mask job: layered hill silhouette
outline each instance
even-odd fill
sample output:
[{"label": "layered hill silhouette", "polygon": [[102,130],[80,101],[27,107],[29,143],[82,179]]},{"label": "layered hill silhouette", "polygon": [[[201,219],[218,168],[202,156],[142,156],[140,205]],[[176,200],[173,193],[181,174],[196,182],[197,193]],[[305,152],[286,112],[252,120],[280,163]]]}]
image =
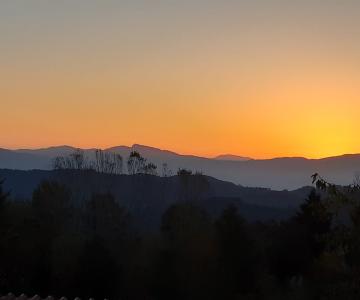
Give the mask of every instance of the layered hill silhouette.
[{"label": "layered hill silhouette", "polygon": [[223,154],[215,157],[214,159],[218,160],[235,161],[247,161],[252,159],[249,157],[245,157],[236,155],[228,154]]},{"label": "layered hill silhouette", "polygon": [[45,180],[63,183],[72,191],[73,199],[81,205],[95,194],[111,193],[121,206],[125,207],[143,228],[156,228],[160,225],[161,216],[167,208],[176,203],[189,201],[203,208],[212,216],[219,216],[225,208],[231,205],[235,205],[244,217],[250,221],[278,220],[285,219],[293,215],[310,191],[311,187],[304,188],[292,191],[275,191],[270,189],[242,187],[229,182],[222,181],[208,176],[198,175],[162,177],[150,175],[114,175],[98,173],[94,171],[60,170],[49,171],[37,170],[24,171],[16,170],[0,169],[0,178],[5,178],[4,189],[10,192],[11,198],[17,201],[29,201],[34,190]]},{"label": "layered hill silhouette", "polygon": [[[244,186],[255,187],[264,187],[278,190],[287,189],[296,189],[310,184],[310,176],[314,173],[318,173],[328,180],[340,184],[347,184],[352,183],[356,175],[360,173],[360,154],[351,154],[320,159],[308,159],[300,157],[279,158],[259,160],[231,155],[223,155],[213,158],[207,158],[189,155],[183,155],[173,152],[156,148],[136,144],[130,147],[126,146],[119,146],[110,148],[103,150],[109,152],[118,153],[126,160],[132,150],[138,151],[144,157],[158,166],[159,171],[163,163],[167,164],[169,169],[175,174],[179,168],[184,168],[200,172],[218,179],[227,181]],[[42,149],[30,150],[25,149],[15,150],[0,149],[0,168],[6,169],[27,170],[37,169],[42,170],[50,170],[52,161],[56,156],[63,155],[67,155],[73,152],[75,148],[68,146],[61,146]],[[94,157],[95,149],[84,149],[85,155],[90,158]]]}]

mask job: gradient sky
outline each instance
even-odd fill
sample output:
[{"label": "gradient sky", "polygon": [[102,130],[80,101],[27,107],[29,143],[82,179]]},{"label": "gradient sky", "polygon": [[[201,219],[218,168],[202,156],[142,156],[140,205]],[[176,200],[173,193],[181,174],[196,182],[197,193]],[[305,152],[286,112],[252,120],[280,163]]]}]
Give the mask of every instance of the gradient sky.
[{"label": "gradient sky", "polygon": [[0,148],[29,148],[68,144],[80,147],[105,147],[123,144],[141,143],[180,152],[208,156],[224,153],[230,153],[258,158],[281,156],[304,156],[314,158],[349,153],[360,152],[360,0],[292,0],[250,0],[246,1],[164,0],[95,1],[89,0],[5,0],[0,2]]}]

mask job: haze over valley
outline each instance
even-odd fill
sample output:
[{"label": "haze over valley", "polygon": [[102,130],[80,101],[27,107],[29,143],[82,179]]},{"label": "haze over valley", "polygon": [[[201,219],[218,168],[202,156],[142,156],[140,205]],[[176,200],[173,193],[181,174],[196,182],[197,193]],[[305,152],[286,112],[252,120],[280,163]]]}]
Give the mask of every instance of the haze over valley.
[{"label": "haze over valley", "polygon": [[[131,151],[137,151],[145,158],[157,165],[159,176],[164,162],[174,176],[180,168],[201,172],[206,175],[222,180],[231,182],[242,186],[270,188],[276,190],[288,189],[290,190],[300,188],[311,184],[311,174],[318,173],[330,181],[345,185],[353,182],[360,171],[360,154],[352,154],[320,159],[309,159],[297,157],[290,157],[261,160],[228,155],[209,158],[187,155],[183,155],[173,152],[136,144],[130,147],[126,146],[111,147],[103,151],[120,154],[125,162]],[[40,149],[26,150],[0,150],[0,168],[7,169],[30,170],[34,169],[43,170],[51,170],[54,158],[70,154],[77,149],[69,146],[60,146]],[[84,149],[85,156],[89,159],[95,157],[95,149]],[[122,171],[126,174],[126,165]]]}]

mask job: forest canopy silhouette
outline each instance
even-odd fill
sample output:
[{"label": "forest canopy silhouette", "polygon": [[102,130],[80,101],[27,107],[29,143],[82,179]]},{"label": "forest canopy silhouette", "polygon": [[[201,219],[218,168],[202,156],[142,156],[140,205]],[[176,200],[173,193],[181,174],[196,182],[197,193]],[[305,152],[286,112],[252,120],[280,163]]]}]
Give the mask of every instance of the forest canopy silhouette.
[{"label": "forest canopy silhouette", "polygon": [[[165,206],[157,229],[152,231],[139,230],[139,222],[117,198],[109,192],[85,194],[78,188],[86,186],[88,172],[96,172],[100,175],[123,176],[123,159],[115,156],[106,156],[99,151],[94,162],[86,161],[80,152],[53,161],[57,174],[54,178],[41,182],[33,192],[31,199],[16,200],[0,186],[0,271],[0,292],[6,293],[62,297],[125,299],[282,299],[355,299],[359,293],[360,247],[359,238],[359,186],[355,184],[347,187],[343,187],[328,183],[317,174],[312,175],[315,186],[294,214],[285,219],[253,222],[245,219],[239,206],[231,203],[217,214],[210,213],[201,204],[209,186],[208,177],[198,172],[182,169],[173,177],[179,180],[179,197],[175,203]],[[147,179],[156,175],[156,169],[138,153],[132,151],[126,163],[130,178],[144,187]],[[143,190],[140,205],[136,210],[140,210],[147,206],[147,191]]]}]

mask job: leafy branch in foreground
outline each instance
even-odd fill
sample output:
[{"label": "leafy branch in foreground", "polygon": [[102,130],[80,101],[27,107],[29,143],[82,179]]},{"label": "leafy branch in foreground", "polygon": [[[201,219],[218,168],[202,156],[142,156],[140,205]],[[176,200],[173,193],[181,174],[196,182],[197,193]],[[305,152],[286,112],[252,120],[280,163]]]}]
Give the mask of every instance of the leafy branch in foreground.
[{"label": "leafy branch in foreground", "polygon": [[345,264],[351,269],[355,266],[353,257],[359,257],[360,253],[360,242],[359,238],[360,226],[360,186],[358,182],[344,186],[337,185],[329,182],[323,178],[318,173],[312,174],[312,183],[315,184],[316,188],[326,194],[325,210],[333,214],[333,219],[332,230],[328,240],[328,248],[343,258]]},{"label": "leafy branch in foreground", "polygon": [[[341,192],[338,185],[331,183],[326,180],[317,173],[316,173],[311,176],[312,180],[312,184],[315,184],[316,188],[320,190],[325,191],[331,194],[336,196],[337,195]],[[341,190],[350,193],[360,192],[360,184],[357,180],[352,184],[347,185],[341,187]]]}]

